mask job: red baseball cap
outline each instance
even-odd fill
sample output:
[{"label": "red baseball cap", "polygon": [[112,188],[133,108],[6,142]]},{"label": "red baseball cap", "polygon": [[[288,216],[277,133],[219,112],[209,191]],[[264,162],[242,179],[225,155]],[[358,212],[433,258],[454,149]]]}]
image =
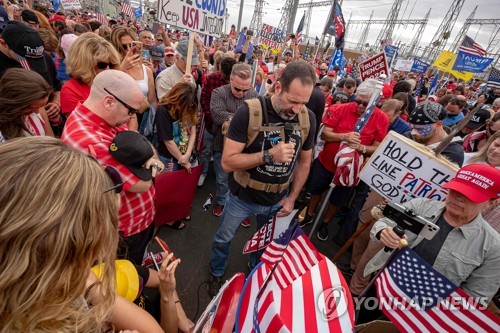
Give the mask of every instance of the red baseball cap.
[{"label": "red baseball cap", "polygon": [[445,184],[442,188],[454,190],[465,196],[474,203],[482,203],[487,201],[490,199],[496,199],[500,198],[500,170],[499,170],[492,166],[484,164],[472,164],[463,167],[458,171],[454,179]]},{"label": "red baseball cap", "polygon": [[383,84],[382,93],[385,99],[389,99],[392,96],[393,92],[393,87],[391,85],[387,84]]}]

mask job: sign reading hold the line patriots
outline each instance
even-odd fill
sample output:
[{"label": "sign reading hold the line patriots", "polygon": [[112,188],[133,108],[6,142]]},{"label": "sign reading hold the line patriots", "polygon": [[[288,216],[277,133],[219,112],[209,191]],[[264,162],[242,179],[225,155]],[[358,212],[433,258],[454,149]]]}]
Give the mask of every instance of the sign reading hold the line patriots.
[{"label": "sign reading hold the line patriots", "polygon": [[459,50],[457,57],[454,64],[452,68],[454,70],[476,73],[484,72],[494,59],[494,58],[485,57],[476,55]]}]

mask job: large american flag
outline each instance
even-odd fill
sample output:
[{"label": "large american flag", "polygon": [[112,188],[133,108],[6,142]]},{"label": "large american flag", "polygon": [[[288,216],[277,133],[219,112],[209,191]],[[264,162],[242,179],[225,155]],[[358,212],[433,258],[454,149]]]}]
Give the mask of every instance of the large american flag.
[{"label": "large american flag", "polygon": [[301,19],[297,28],[296,35],[295,33],[297,43],[299,44],[302,42],[303,38],[302,32],[304,27],[305,15],[305,11]]},{"label": "large american flag", "polygon": [[122,3],[120,11],[124,13],[126,15],[130,17],[134,17],[134,13],[130,5],[129,0],[122,0]]},{"label": "large american flag", "polygon": [[108,21],[106,17],[103,13],[100,7],[98,6],[95,7],[96,19],[103,25],[108,25]]},{"label": "large american flag", "polygon": [[346,282],[334,264],[316,250],[310,241],[299,227],[295,223],[268,246],[261,258],[261,263],[253,270],[244,286],[237,311],[236,332],[246,333],[259,332],[352,332],[354,327],[354,311],[353,302]]},{"label": "large american flag", "polygon": [[500,70],[496,69],[497,68],[492,67],[488,78],[487,85],[492,88],[500,88]]},{"label": "large american flag", "polygon": [[375,282],[378,297],[383,311],[400,331],[407,332],[500,332],[500,320],[487,310],[476,307],[474,302],[469,302],[470,296],[451,282],[444,276],[435,270],[412,250],[407,247],[396,254],[391,262],[384,270]]},{"label": "large american flag", "polygon": [[479,56],[485,56],[487,52],[484,48],[483,48],[476,42],[470,37],[466,35],[462,43],[459,48],[459,50],[472,54]]}]

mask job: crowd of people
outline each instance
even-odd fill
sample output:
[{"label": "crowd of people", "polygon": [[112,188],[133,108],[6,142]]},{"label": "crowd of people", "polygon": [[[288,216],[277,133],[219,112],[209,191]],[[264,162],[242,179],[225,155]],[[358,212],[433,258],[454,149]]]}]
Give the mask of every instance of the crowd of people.
[{"label": "crowd of people", "polygon": [[[411,247],[438,271],[474,297],[479,297],[495,311],[500,282],[500,91],[477,83],[442,79],[436,89],[430,86],[430,76],[395,71],[383,86],[376,106],[361,132],[354,129],[360,117],[364,116],[373,95],[379,94],[376,79],[359,80],[354,59],[346,60],[344,67],[329,66],[327,60],[301,58],[299,45],[291,34],[275,55],[258,46],[249,51],[250,33],[241,50],[236,50],[237,35],[234,25],[229,33],[207,45],[196,36],[190,60],[188,33],[158,25],[154,32],[136,21],[108,18],[104,24],[88,13],[56,11],[40,4],[33,8],[21,3],[0,6],[0,249],[0,296],[7,301],[0,304],[0,332],[99,331],[190,332],[195,324],[186,315],[176,291],[175,271],[181,259],[173,259],[173,253],[161,253],[157,270],[145,266],[154,258],[145,255],[155,232],[155,177],[162,172],[187,171],[202,163],[198,187],[203,187],[212,164],[215,175],[216,199],[212,212],[221,222],[214,236],[207,275],[209,296],[216,296],[223,283],[232,240],[239,227],[249,227],[254,215],[260,228],[271,216],[288,216],[297,205],[309,206],[300,227],[310,228],[318,213],[318,207],[337,170],[336,157],[346,146],[366,159],[375,152],[390,130],[431,149],[440,144],[470,111],[475,113],[441,153],[460,169],[456,178],[443,186],[449,191],[445,202],[417,198],[404,204],[422,216],[435,216],[442,231],[431,242],[411,233],[406,235]],[[363,181],[355,185],[336,186],[315,236],[320,242],[332,238],[341,246],[364,224],[371,224],[354,242],[350,265],[338,266],[350,279],[351,293],[357,296],[388,257],[382,247],[396,248],[401,238],[393,231],[394,222],[386,218],[377,220],[370,211],[386,202]],[[118,258],[131,261],[142,287],[156,288],[162,297],[154,310],[142,308],[140,291],[128,299],[116,292],[115,262]],[[182,220],[161,222],[174,230],[185,229],[189,215]],[[460,179],[461,174],[487,180],[488,188]],[[251,254],[247,267],[252,270],[259,261],[260,251]],[[331,221],[341,219],[341,230],[332,236]],[[378,318],[376,312],[360,316],[360,322]],[[100,275],[91,267],[104,267]]]}]

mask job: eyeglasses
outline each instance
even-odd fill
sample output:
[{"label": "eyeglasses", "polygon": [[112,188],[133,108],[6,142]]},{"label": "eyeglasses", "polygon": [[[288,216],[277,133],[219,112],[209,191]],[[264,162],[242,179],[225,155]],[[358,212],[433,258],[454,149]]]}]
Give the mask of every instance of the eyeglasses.
[{"label": "eyeglasses", "polygon": [[108,90],[109,89],[104,88],[104,92],[105,91],[110,95],[113,97],[126,108],[128,109],[128,114],[131,115],[135,114],[139,111],[138,110],[130,106],[126,103],[120,99]]},{"label": "eyeglasses", "polygon": [[111,180],[113,184],[114,185],[103,193],[107,193],[113,191],[117,194],[121,193],[123,189],[124,182],[121,176],[117,170],[113,167],[107,165],[104,169],[105,172]]},{"label": "eyeglasses", "polygon": [[327,69],[320,69],[320,71],[327,71]]},{"label": "eyeglasses", "polygon": [[367,105],[368,107],[369,102],[364,102],[358,99],[355,99],[356,104],[359,104],[357,105],[361,104],[366,107]]},{"label": "eyeglasses", "polygon": [[111,68],[113,65],[113,63],[101,62],[97,62],[97,63],[96,67],[101,70],[106,70],[104,69]]},{"label": "eyeglasses", "polygon": [[354,87],[351,85],[345,85],[344,88],[346,89],[350,89]]}]

